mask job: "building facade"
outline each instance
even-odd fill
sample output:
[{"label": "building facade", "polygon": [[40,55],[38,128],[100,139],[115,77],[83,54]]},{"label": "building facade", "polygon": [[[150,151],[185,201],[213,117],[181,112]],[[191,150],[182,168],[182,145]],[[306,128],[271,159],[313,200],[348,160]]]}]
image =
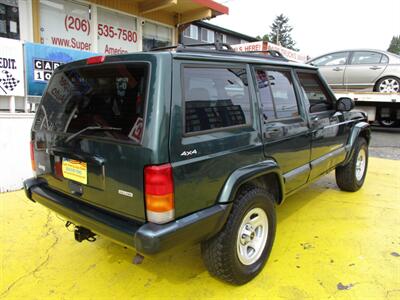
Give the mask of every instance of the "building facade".
[{"label": "building facade", "polygon": [[179,38],[179,42],[184,44],[205,43],[209,43],[220,42],[225,43],[231,45],[255,42],[259,41],[259,39],[246,35],[217,26],[203,21],[195,21],[185,27],[181,32]]},{"label": "building facade", "polygon": [[[51,71],[59,64],[93,55],[97,53],[106,54],[119,54],[147,50],[152,48],[165,46],[177,43],[181,26],[196,20],[207,19],[229,12],[227,7],[211,0],[87,0],[0,0],[0,111],[21,111],[26,110],[27,98],[40,95],[30,93],[29,84],[37,84],[40,79],[44,82],[51,77]],[[2,51],[1,48],[12,48],[14,44],[12,40],[20,41],[23,48],[24,55],[22,67],[27,75],[24,81],[19,77],[13,81],[26,84],[25,94],[16,93],[1,86],[15,70],[6,70],[2,61],[11,61],[7,56],[12,50]],[[43,58],[38,57],[42,50],[53,49],[57,49],[57,55],[53,55],[52,61],[49,57]],[[36,49],[35,55],[30,53],[31,49]],[[39,44],[48,48],[34,47]],[[27,69],[32,64],[33,70]],[[27,76],[33,72],[33,76]]]}]

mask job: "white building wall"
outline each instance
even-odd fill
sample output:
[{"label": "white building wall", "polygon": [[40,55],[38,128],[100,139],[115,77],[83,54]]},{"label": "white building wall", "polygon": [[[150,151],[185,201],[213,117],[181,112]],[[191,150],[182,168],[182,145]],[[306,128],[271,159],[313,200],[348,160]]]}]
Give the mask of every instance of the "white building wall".
[{"label": "white building wall", "polygon": [[12,191],[22,188],[22,184],[23,180],[33,176],[31,168],[30,153],[29,142],[30,144],[30,130],[32,125],[34,114],[25,114],[19,113],[15,114],[9,113],[0,113],[0,147],[1,151],[0,160],[0,192]]}]

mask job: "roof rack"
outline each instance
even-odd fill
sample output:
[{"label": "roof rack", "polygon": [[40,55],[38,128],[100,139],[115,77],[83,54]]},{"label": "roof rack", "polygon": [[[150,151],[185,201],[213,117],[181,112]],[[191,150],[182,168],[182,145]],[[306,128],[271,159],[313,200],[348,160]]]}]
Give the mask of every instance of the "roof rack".
[{"label": "roof rack", "polygon": [[[216,42],[214,43],[206,43],[202,44],[198,43],[194,44],[181,44],[163,47],[153,48],[147,51],[151,52],[155,51],[174,50],[177,52],[198,52],[205,53],[224,54],[253,57],[266,58],[266,53],[269,58],[286,61],[290,61],[283,56],[280,52],[275,50],[253,51],[239,52],[234,50],[230,45],[225,43]],[[213,47],[214,49],[210,48]]]},{"label": "roof rack", "polygon": [[213,47],[217,51],[229,51],[234,52],[234,50],[230,45],[225,43],[216,42],[214,43],[206,43],[186,44],[181,44],[162,47],[153,48],[149,50],[150,52],[155,51],[169,50],[176,49],[177,52],[181,52],[183,49],[192,48],[205,48],[208,50],[212,50],[208,47]]}]

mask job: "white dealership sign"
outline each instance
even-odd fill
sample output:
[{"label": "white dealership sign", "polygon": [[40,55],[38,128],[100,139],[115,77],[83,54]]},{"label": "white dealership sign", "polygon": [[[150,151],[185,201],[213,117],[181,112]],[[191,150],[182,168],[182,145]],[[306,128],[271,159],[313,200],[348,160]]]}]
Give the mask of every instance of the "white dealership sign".
[{"label": "white dealership sign", "polygon": [[138,51],[137,19],[135,17],[99,8],[98,9],[98,26],[97,30],[98,40],[98,52],[108,54],[119,54]]},{"label": "white dealership sign", "polygon": [[12,39],[0,38],[0,96],[25,96],[24,73],[23,47],[21,41]]},{"label": "white dealership sign", "polygon": [[58,0],[42,0],[40,3],[40,24],[41,43],[46,44],[87,51],[93,51],[92,38],[94,30],[90,21],[90,14],[88,5],[73,2]]}]

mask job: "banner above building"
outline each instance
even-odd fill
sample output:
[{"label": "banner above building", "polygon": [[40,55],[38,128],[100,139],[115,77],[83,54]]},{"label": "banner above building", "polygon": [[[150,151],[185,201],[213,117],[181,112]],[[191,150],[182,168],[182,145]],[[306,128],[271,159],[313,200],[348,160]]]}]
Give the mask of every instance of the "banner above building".
[{"label": "banner above building", "polygon": [[292,61],[303,62],[307,61],[311,57],[306,54],[296,51],[268,42],[262,41],[246,43],[241,44],[231,45],[234,50],[240,52],[252,52],[272,50],[279,51],[283,56]]},{"label": "banner above building", "polygon": [[12,39],[0,38],[0,96],[25,96],[24,81],[24,72],[23,49],[23,45],[21,41]]}]

